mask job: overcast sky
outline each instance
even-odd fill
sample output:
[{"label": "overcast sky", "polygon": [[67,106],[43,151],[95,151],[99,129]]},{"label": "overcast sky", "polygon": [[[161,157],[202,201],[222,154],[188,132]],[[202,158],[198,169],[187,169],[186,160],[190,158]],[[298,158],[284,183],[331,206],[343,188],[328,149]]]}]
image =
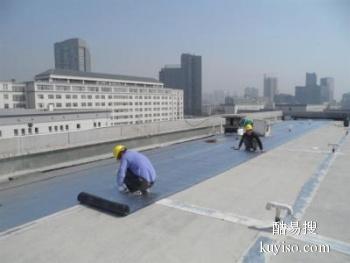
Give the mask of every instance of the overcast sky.
[{"label": "overcast sky", "polygon": [[164,64],[179,64],[181,53],[192,53],[202,56],[203,70],[203,91],[221,89],[239,93],[247,86],[254,86],[262,89],[264,72],[278,77],[280,91],[294,93],[294,86],[305,84],[305,72],[316,72],[319,77],[335,77],[336,99],[344,92],[350,92],[350,0],[227,0],[204,0],[134,0],[115,1],[99,0],[0,0],[0,80],[7,80],[13,78],[20,80],[32,80],[34,75],[54,67],[53,43],[77,36],[87,41],[91,54],[92,70],[96,72],[125,74],[158,78],[158,72]]}]

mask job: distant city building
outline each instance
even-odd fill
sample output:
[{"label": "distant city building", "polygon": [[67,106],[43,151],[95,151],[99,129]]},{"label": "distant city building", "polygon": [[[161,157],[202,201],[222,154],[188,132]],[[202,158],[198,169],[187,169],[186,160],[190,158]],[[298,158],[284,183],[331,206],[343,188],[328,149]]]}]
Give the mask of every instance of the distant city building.
[{"label": "distant city building", "polygon": [[341,105],[342,109],[350,110],[350,92],[343,94],[342,97]]},{"label": "distant city building", "polygon": [[231,114],[235,113],[235,106],[233,105],[212,105],[205,104],[202,108],[203,112],[201,113],[206,116],[221,114]]},{"label": "distant city building", "polygon": [[321,96],[321,87],[318,85],[314,85],[316,86],[299,86],[295,87],[295,96],[296,100],[298,103],[307,104],[320,104],[322,103]]},{"label": "distant city building", "polygon": [[316,73],[306,73],[306,75],[305,86],[309,87],[316,86],[317,84],[317,77]]},{"label": "distant city building", "polygon": [[317,83],[317,77],[316,73],[306,73],[305,86],[307,90],[306,93],[307,94],[306,99],[306,103],[309,104],[320,104],[322,103],[321,96],[321,88]]},{"label": "distant city building", "polygon": [[27,108],[27,102],[26,98],[25,89],[26,84],[22,83],[16,83],[12,81],[7,81],[3,82],[0,82],[0,109],[24,108]]},{"label": "distant city building", "polygon": [[226,96],[225,99],[225,105],[234,105],[234,98],[231,96]]},{"label": "distant city building", "polygon": [[72,38],[74,39],[70,39],[60,42],[54,43],[55,67],[57,69],[63,69],[79,71],[87,72],[91,72],[91,63],[90,52],[85,41],[77,38]]},{"label": "distant city building", "polygon": [[[111,111],[111,125],[132,124],[137,124],[161,121],[169,121],[183,119],[183,91],[174,89],[165,89],[162,83],[155,79],[151,78],[95,73],[91,73],[75,71],[54,69],[56,70],[49,70],[35,76],[35,80],[26,83],[25,88],[22,84],[21,90],[17,95],[23,96],[19,99],[25,98],[27,108],[33,109],[44,110],[51,109],[55,110],[102,109]],[[15,103],[5,103],[3,109],[7,105],[9,109]],[[9,97],[13,91],[2,92]],[[9,89],[2,83],[0,87]]]},{"label": "distant city building", "polygon": [[244,90],[244,97],[247,98],[251,98],[255,99],[259,97],[259,90],[257,88],[253,87],[246,87]]},{"label": "distant city building", "polygon": [[182,89],[184,92],[184,111],[186,115],[201,115],[202,111],[201,109],[202,101],[202,75],[201,56],[197,56],[188,54],[181,54],[181,66],[167,66],[161,69],[159,73],[159,80],[164,83],[165,87],[169,88],[173,88]]},{"label": "distant city building", "polygon": [[321,94],[321,98],[322,102],[332,102],[334,99],[334,78],[326,77],[328,78],[321,78],[320,80]]},{"label": "distant city building", "polygon": [[297,103],[308,104],[321,104],[325,102],[332,102],[334,98],[334,78],[321,78],[321,85],[317,85],[317,77],[316,73],[306,73],[306,77],[305,86],[295,86],[295,98]]},{"label": "distant city building", "polygon": [[111,120],[111,110],[79,110],[45,111],[22,109],[10,109],[4,110],[3,108],[0,112],[0,139],[5,138],[10,138],[20,136],[27,136],[43,134],[49,134],[87,130],[97,128],[107,127],[110,126]]},{"label": "distant city building", "polygon": [[278,85],[277,78],[275,77],[270,77],[264,76],[264,96],[270,103],[273,102],[275,95],[278,94]]},{"label": "distant city building", "polygon": [[184,79],[183,72],[182,68],[177,65],[166,65],[159,73],[159,80],[164,83],[165,87],[168,88],[182,89],[184,85]]},{"label": "distant city building", "polygon": [[296,86],[295,89],[295,98],[297,102],[298,103],[303,104],[307,104],[309,96],[307,87],[305,86]]},{"label": "distant city building", "polygon": [[184,109],[191,115],[201,115],[202,91],[202,61],[201,56],[197,56],[188,54],[181,54],[181,67],[184,72],[184,79],[185,83],[184,90],[184,105],[185,105]]},{"label": "distant city building", "polygon": [[274,101],[277,104],[291,104],[296,103],[295,97],[293,95],[281,93],[276,95],[275,94]]}]

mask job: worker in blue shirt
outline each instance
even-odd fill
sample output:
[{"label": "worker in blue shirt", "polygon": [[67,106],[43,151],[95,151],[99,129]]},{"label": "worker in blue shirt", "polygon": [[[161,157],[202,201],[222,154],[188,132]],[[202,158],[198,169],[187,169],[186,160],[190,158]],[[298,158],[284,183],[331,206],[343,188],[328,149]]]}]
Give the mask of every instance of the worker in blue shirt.
[{"label": "worker in blue shirt", "polygon": [[138,152],[129,150],[123,145],[116,145],[113,149],[113,154],[116,159],[121,161],[119,169],[117,173],[117,181],[118,187],[120,192],[140,193],[143,195],[147,194],[154,183],[156,178],[156,173],[154,168],[148,158],[142,154]]}]

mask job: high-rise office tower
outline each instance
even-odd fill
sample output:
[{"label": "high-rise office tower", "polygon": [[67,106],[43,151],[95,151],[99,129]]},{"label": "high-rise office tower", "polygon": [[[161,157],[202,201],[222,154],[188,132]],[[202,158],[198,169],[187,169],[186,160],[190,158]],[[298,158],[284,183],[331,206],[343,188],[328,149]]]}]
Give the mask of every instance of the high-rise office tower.
[{"label": "high-rise office tower", "polygon": [[184,111],[186,115],[202,115],[202,77],[201,56],[199,56],[188,54],[181,54],[181,66],[164,66],[159,73],[159,80],[165,84],[165,87],[182,89],[184,92]]},{"label": "high-rise office tower", "polygon": [[303,86],[296,86],[295,89],[295,98],[297,102],[297,103],[306,104],[308,103],[308,96],[309,98],[307,87]]},{"label": "high-rise office tower", "polygon": [[306,103],[309,104],[319,104],[322,102],[321,97],[321,88],[317,83],[317,77],[316,73],[306,73],[305,87],[306,89]]},{"label": "high-rise office tower", "polygon": [[60,42],[54,43],[55,67],[57,69],[64,69],[78,71],[91,72],[91,65],[90,52],[85,41],[77,38],[72,38],[74,39],[70,39]]},{"label": "high-rise office tower", "polygon": [[341,104],[342,108],[342,109],[349,110],[350,110],[350,92],[346,93],[345,92],[342,96]]},{"label": "high-rise office tower", "polygon": [[168,88],[172,88],[177,87],[177,89],[183,89],[184,84],[182,68],[177,65],[166,65],[160,70],[159,74],[159,78],[160,82],[163,82],[165,87]]},{"label": "high-rise office tower", "polygon": [[274,97],[277,93],[278,95],[278,85],[277,78],[275,77],[270,77],[264,76],[264,97],[267,98],[268,102],[270,102],[270,103],[274,101]]},{"label": "high-rise office tower", "polygon": [[321,85],[317,85],[317,77],[316,73],[306,73],[305,86],[299,86],[295,87],[295,98],[298,103],[309,104],[320,104],[324,102],[329,102],[333,100],[334,84],[334,79],[330,78],[321,78]]},{"label": "high-rise office tower", "polygon": [[332,102],[334,99],[334,78],[326,77],[327,78],[322,78],[320,79],[321,93],[321,98],[322,102]]},{"label": "high-rise office tower", "polygon": [[305,85],[308,87],[316,86],[317,84],[317,77],[316,73],[306,73],[306,80]]}]

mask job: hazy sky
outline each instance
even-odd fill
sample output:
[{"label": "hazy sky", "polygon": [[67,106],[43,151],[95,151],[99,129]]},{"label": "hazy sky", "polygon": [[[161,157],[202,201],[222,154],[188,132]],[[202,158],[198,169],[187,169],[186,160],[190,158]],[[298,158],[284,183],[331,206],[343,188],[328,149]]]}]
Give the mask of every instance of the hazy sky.
[{"label": "hazy sky", "polygon": [[278,77],[280,91],[294,93],[294,85],[304,85],[306,72],[316,72],[319,78],[328,76],[335,77],[336,96],[338,100],[342,93],[350,91],[350,0],[249,0],[231,1],[207,0],[134,0],[114,1],[98,0],[0,0],[0,80],[14,79],[21,80],[31,80],[35,74],[54,67],[53,43],[77,36],[87,41],[90,48],[93,71],[154,77],[158,78],[158,72],[164,64],[179,64],[181,53],[192,53],[202,55],[203,71],[203,91],[222,89],[240,93],[246,86],[254,86],[262,89],[263,73],[269,73]]}]

